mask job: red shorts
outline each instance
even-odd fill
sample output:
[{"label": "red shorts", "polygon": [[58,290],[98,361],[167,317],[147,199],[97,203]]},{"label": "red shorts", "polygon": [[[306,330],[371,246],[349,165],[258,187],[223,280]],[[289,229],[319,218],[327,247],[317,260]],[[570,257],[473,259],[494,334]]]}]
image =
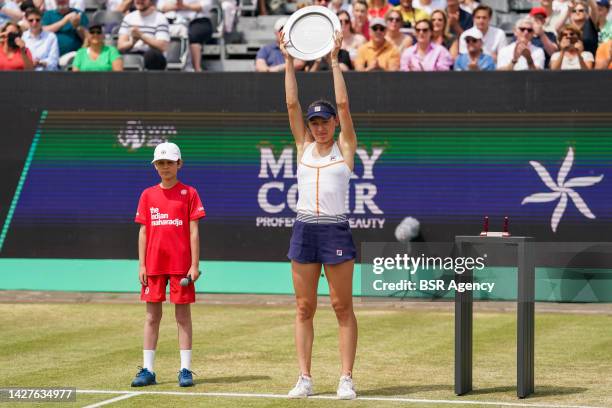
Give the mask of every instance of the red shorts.
[{"label": "red shorts", "polygon": [[174,304],[189,304],[195,302],[195,287],[193,281],[184,287],[180,285],[180,280],[186,276],[182,275],[154,275],[152,276],[147,276],[147,286],[142,286],[141,291],[141,300],[148,302],[162,302],[166,300],[166,287],[169,279],[170,281],[170,302]]}]

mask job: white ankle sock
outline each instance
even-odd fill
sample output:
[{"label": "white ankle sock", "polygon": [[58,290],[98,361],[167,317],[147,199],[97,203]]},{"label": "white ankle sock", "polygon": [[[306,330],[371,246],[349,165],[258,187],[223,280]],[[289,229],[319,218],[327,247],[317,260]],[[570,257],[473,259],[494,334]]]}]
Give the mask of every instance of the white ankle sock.
[{"label": "white ankle sock", "polygon": [[147,369],[151,372],[153,372],[155,355],[155,350],[143,350],[143,368]]},{"label": "white ankle sock", "polygon": [[185,368],[186,369],[191,371],[191,358],[192,350],[180,350],[181,368],[181,370]]}]

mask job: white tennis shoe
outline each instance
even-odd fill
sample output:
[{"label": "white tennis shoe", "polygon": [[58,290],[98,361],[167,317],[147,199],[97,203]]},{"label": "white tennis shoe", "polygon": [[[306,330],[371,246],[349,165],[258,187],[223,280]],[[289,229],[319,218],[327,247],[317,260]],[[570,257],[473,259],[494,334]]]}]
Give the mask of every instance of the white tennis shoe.
[{"label": "white tennis shoe", "polygon": [[305,398],[309,396],[313,395],[313,383],[311,377],[307,377],[303,375],[300,375],[297,382],[295,386],[288,394],[289,398]]},{"label": "white tennis shoe", "polygon": [[356,394],[355,387],[353,383],[352,377],[348,375],[344,375],[340,377],[339,384],[337,390],[337,395],[338,399],[345,400],[351,400],[356,398]]}]

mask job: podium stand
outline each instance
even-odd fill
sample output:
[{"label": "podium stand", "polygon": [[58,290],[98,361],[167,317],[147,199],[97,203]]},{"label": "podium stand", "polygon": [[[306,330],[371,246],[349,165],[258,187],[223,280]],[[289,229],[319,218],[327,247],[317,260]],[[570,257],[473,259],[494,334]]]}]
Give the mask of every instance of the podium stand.
[{"label": "podium stand", "polygon": [[[467,249],[471,246],[482,244],[489,245],[502,245],[511,250],[516,250],[518,255],[517,340],[517,396],[522,399],[534,392],[534,307],[535,285],[533,238],[529,237],[498,237],[476,236],[455,236],[455,242],[459,256],[464,256],[468,253]],[[460,396],[472,390],[472,364],[473,302],[473,291],[455,292],[455,393]],[[458,282],[472,283],[473,279],[472,269],[455,276]]]}]

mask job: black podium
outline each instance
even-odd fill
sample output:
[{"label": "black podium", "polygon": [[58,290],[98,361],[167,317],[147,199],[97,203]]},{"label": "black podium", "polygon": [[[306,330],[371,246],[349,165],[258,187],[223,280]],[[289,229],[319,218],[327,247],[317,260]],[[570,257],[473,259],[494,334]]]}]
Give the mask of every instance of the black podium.
[{"label": "black podium", "polygon": [[[455,236],[455,242],[459,256],[467,255],[469,246],[482,245],[502,245],[516,251],[518,256],[517,338],[517,396],[522,399],[534,392],[534,314],[535,276],[533,238],[529,237],[498,237],[476,236]],[[472,291],[455,292],[455,392],[458,396],[472,391],[472,361],[473,303]],[[471,283],[473,279],[473,273],[471,269],[460,275],[456,275],[457,282]]]}]

